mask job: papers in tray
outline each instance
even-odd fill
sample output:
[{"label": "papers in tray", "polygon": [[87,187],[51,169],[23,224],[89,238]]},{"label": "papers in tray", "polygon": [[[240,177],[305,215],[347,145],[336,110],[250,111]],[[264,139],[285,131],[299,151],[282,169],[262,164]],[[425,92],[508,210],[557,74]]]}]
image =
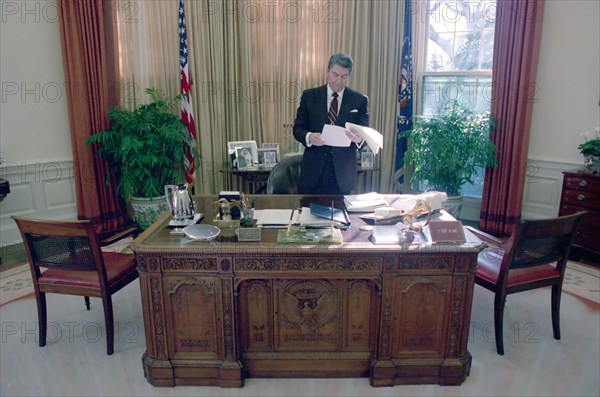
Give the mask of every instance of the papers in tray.
[{"label": "papers in tray", "polygon": [[345,205],[348,212],[373,212],[377,208],[383,207],[387,207],[388,204],[383,195],[375,192],[368,193],[356,195],[344,195],[344,201]]}]

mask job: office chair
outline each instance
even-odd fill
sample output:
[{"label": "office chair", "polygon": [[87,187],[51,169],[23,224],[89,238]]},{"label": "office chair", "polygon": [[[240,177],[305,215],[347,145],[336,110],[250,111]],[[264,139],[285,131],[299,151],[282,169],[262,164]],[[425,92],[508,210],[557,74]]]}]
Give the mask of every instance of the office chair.
[{"label": "office chair", "polygon": [[[89,297],[97,297],[102,299],[107,337],[107,355],[114,354],[114,329],[112,295],[136,279],[138,274],[134,255],[111,252],[102,252],[99,238],[89,221],[45,221],[13,216],[22,236],[30,266],[37,304],[40,332],[39,347],[45,346],[47,325],[46,293],[52,293],[84,296],[86,308],[90,310]],[[47,268],[42,273],[42,268]]]},{"label": "office chair", "polygon": [[277,164],[272,170],[267,181],[267,189],[266,187],[267,194],[298,194],[298,182],[301,168],[302,154],[297,154],[284,159]]},{"label": "office chair", "polygon": [[465,226],[483,240],[497,246],[492,248],[487,248],[479,252],[475,283],[495,293],[494,310],[494,324],[497,351],[499,355],[504,355],[503,334],[503,315],[507,295],[552,285],[551,296],[551,313],[554,338],[560,340],[559,311],[562,285],[567,264],[568,255],[578,227],[585,212],[579,212],[567,216],[537,220],[522,220],[516,227],[509,239],[504,242],[490,235],[467,226]]}]

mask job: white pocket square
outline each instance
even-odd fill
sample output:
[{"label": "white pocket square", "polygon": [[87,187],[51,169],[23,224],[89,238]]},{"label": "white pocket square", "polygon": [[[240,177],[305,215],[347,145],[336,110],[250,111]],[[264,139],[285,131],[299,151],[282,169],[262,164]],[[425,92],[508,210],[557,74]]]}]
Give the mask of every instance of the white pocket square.
[{"label": "white pocket square", "polygon": [[351,113],[356,113],[359,111],[357,109],[353,109],[352,111],[351,109]]}]

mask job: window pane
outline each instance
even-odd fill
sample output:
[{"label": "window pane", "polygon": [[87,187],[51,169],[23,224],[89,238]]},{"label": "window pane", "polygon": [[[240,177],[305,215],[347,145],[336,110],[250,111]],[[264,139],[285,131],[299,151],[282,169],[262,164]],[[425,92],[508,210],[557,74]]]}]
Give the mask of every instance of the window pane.
[{"label": "window pane", "polygon": [[431,72],[438,71],[460,71],[491,70],[491,51],[493,47],[493,39],[495,16],[495,1],[484,0],[480,1],[431,1],[428,9],[429,21],[427,59],[426,70]]},{"label": "window pane", "polygon": [[423,108],[422,115],[431,116],[441,113],[448,102],[452,102],[457,101],[466,108],[477,113],[482,113],[490,110],[491,88],[491,76],[466,76],[447,75],[443,76],[425,76],[423,82]]}]

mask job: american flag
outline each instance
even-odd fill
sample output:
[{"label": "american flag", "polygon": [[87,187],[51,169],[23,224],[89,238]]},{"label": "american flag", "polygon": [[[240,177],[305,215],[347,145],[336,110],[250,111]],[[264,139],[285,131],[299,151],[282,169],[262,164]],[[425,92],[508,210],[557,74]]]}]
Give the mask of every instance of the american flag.
[{"label": "american flag", "polygon": [[[188,129],[193,146],[196,144],[196,131],[192,108],[191,91],[191,84],[189,76],[187,38],[187,33],[184,12],[184,7],[183,0],[179,1],[179,36],[180,42],[179,46],[180,52],[180,61],[181,77],[180,92],[182,96],[181,101],[181,119]],[[194,156],[192,151],[188,150],[186,154],[187,160],[187,167],[185,175],[186,182],[191,185],[195,182],[195,171]]]}]

